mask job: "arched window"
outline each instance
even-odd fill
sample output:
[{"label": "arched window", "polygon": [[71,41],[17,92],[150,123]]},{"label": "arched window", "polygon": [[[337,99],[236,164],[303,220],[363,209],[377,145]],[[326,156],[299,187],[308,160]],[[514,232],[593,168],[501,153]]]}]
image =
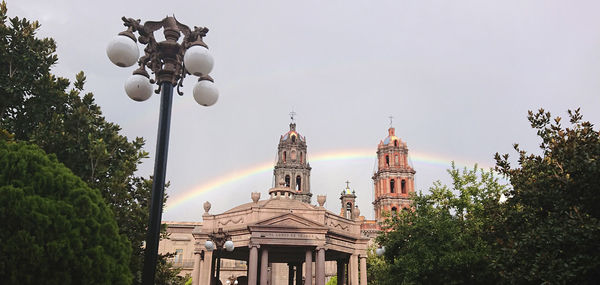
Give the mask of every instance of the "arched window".
[{"label": "arched window", "polygon": [[394,160],[394,164],[397,165],[399,164],[399,159],[398,155],[395,155]]},{"label": "arched window", "polygon": [[287,175],[285,177],[285,187],[290,187],[290,177],[291,176]]},{"label": "arched window", "polygon": [[403,178],[401,181],[401,192],[402,194],[406,194],[406,182]]},{"label": "arched window", "polygon": [[296,178],[296,190],[299,191],[301,190],[301,176],[298,175]]},{"label": "arched window", "polygon": [[296,136],[294,135],[291,136],[292,142],[293,143],[297,142],[296,141]]},{"label": "arched window", "polygon": [[287,154],[285,150],[283,153],[283,162],[286,162],[287,156]]},{"label": "arched window", "polygon": [[395,181],[396,180],[392,179],[390,181],[390,191],[391,193],[395,193]]},{"label": "arched window", "polygon": [[397,147],[398,145],[398,141],[396,140],[394,140],[394,146]]},{"label": "arched window", "polygon": [[300,152],[299,160],[301,164],[303,161],[303,154],[304,153]]},{"label": "arched window", "polygon": [[346,218],[351,219],[352,217],[352,203],[348,202],[346,205]]},{"label": "arched window", "polygon": [[385,158],[387,167],[388,166],[390,165],[390,160],[389,155],[386,155]]},{"label": "arched window", "polygon": [[398,212],[396,207],[395,206],[391,208],[392,215],[393,214],[397,214],[397,212]]}]

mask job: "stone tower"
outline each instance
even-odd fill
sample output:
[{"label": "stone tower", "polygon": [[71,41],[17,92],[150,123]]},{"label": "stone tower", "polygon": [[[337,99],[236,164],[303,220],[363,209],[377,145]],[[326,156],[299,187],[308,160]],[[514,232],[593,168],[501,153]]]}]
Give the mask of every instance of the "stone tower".
[{"label": "stone tower", "polygon": [[416,172],[408,163],[408,149],[406,143],[401,141],[395,134],[395,129],[391,126],[388,131],[388,135],[384,140],[379,143],[377,150],[378,166],[377,171],[372,178],[374,181],[374,195],[375,199],[373,203],[375,211],[375,219],[379,222],[386,220],[382,213],[387,212],[393,213],[402,209],[410,207],[410,194],[414,192],[414,176]]},{"label": "stone tower", "polygon": [[341,211],[340,216],[345,217],[343,218],[351,219],[355,218],[355,205],[356,195],[355,191],[351,190],[349,187],[349,183],[347,180],[346,184],[347,184],[345,189],[341,192],[340,198],[341,202]]},{"label": "stone tower", "polygon": [[278,155],[277,162],[274,168],[274,180],[276,184],[283,183],[285,187],[288,187],[295,191],[294,198],[310,204],[312,195],[310,191],[310,174],[311,168],[307,160],[307,150],[306,139],[296,131],[296,124],[293,122],[289,124],[290,130],[280,137],[278,148]]}]

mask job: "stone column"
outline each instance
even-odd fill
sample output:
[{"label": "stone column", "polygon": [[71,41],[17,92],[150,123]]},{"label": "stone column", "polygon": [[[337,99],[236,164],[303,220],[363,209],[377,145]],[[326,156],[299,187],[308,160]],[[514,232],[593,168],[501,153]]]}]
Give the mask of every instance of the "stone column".
[{"label": "stone column", "polygon": [[268,249],[264,247],[263,247],[261,251],[261,266],[260,281],[260,285],[267,285],[268,275],[267,268],[268,270]]},{"label": "stone column", "polygon": [[359,280],[358,261],[358,255],[354,254],[352,256],[351,254],[349,268],[351,268],[352,269],[348,271],[351,273],[349,277],[350,280],[349,285],[359,285]]},{"label": "stone column", "polygon": [[325,249],[323,248],[318,248],[317,250],[316,263],[316,269],[315,273],[316,277],[315,281],[316,285],[325,285]]},{"label": "stone column", "polygon": [[250,249],[249,255],[248,270],[248,285],[256,285],[257,283],[257,276],[258,254],[258,245],[249,245]]},{"label": "stone column", "polygon": [[302,263],[300,263],[296,265],[296,285],[303,285],[302,280],[303,273],[302,270]]},{"label": "stone column", "polygon": [[200,284],[199,280],[200,276],[200,272],[201,264],[200,265],[201,257],[201,251],[197,249],[195,249],[194,252],[194,263],[192,275],[192,285],[198,285]]},{"label": "stone column", "polygon": [[361,255],[360,258],[360,284],[363,285],[367,285],[367,266],[366,259],[367,259],[366,255]]},{"label": "stone column", "polygon": [[337,284],[340,285],[344,285],[345,283],[346,276],[345,267],[345,261],[340,259],[341,260],[337,260]]},{"label": "stone column", "polygon": [[312,249],[307,249],[305,255],[305,285],[312,285]]},{"label": "stone column", "polygon": [[205,251],[204,261],[202,265],[200,272],[200,276],[199,283],[201,285],[210,284],[212,276],[211,274],[212,270],[212,266],[211,262],[213,255],[213,251]]}]

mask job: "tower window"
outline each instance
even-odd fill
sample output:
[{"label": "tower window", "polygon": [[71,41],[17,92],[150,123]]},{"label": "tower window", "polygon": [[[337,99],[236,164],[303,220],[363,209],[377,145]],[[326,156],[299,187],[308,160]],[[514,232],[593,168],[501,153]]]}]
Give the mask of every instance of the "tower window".
[{"label": "tower window", "polygon": [[293,135],[291,136],[292,142],[293,143],[297,142],[296,141],[296,136]]},{"label": "tower window", "polygon": [[285,187],[290,187],[290,177],[291,176],[287,175],[285,177]]},{"label": "tower window", "polygon": [[390,191],[391,193],[395,193],[395,181],[396,180],[392,179],[390,181]]},{"label": "tower window", "polygon": [[388,166],[390,165],[390,160],[389,155],[386,155],[385,158],[387,167]]},{"label": "tower window", "polygon": [[285,150],[283,153],[283,162],[286,162],[287,156],[287,154]]},{"label": "tower window", "polygon": [[406,182],[403,178],[401,181],[401,190],[402,194],[406,194]]},{"label": "tower window", "polygon": [[395,155],[394,160],[395,165],[398,165],[399,163],[399,159],[398,155]]},{"label": "tower window", "polygon": [[299,191],[301,190],[301,176],[298,175],[296,178],[296,190]]},{"label": "tower window", "polygon": [[346,218],[351,219],[352,217],[352,203],[348,202],[346,205]]},{"label": "tower window", "polygon": [[392,214],[397,214],[397,208],[396,207],[393,207],[391,208]]},{"label": "tower window", "polygon": [[299,160],[301,164],[303,161],[303,154],[304,153],[300,152]]},{"label": "tower window", "polygon": [[398,141],[396,140],[394,140],[394,146],[397,147],[398,145]]}]

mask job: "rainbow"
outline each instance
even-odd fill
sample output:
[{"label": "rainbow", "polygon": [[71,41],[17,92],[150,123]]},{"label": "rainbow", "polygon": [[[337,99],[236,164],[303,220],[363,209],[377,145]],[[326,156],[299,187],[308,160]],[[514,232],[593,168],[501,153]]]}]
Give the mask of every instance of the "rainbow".
[{"label": "rainbow", "polygon": [[[217,189],[223,186],[252,176],[263,172],[272,171],[274,165],[273,162],[265,162],[237,171],[231,172],[221,176],[217,177],[210,181],[196,186],[182,194],[168,200],[165,211],[175,208],[183,204],[196,198],[204,193]],[[376,159],[376,153],[372,148],[358,149],[340,150],[318,153],[309,157],[309,163],[319,162],[336,161],[360,159]],[[452,159],[437,155],[427,154],[412,151],[410,157],[411,160],[440,166],[449,168]],[[464,161],[455,161],[457,165],[471,166],[474,164]]]}]

